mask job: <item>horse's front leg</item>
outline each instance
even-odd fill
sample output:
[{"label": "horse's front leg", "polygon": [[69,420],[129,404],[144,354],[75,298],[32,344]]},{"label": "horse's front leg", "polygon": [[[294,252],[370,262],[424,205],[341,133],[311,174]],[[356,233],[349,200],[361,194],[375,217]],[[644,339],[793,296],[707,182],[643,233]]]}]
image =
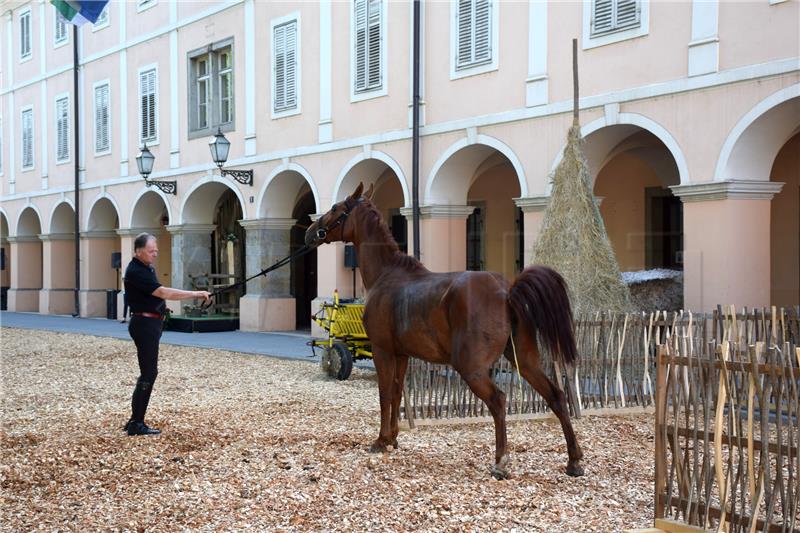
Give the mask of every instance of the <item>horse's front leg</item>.
[{"label": "horse's front leg", "polygon": [[404,381],[408,365],[408,356],[404,355],[397,355],[395,358],[395,372],[392,387],[391,422],[391,442],[394,448],[398,448],[397,438],[399,433],[399,422],[400,404],[403,392]]},{"label": "horse's front leg", "polygon": [[370,448],[370,452],[374,453],[387,451],[387,446],[393,444],[394,438],[392,432],[392,426],[391,421],[394,389],[393,385],[395,374],[395,364],[393,355],[376,347],[373,347],[373,359],[378,376],[379,398],[381,415],[380,420],[380,430],[378,438],[374,441]]}]

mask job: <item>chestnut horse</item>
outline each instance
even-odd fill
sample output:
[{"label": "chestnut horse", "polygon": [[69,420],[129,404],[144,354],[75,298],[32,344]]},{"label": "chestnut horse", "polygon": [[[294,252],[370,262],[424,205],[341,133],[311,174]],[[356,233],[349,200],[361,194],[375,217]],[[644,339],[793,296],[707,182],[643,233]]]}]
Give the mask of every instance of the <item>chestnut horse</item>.
[{"label": "chestnut horse", "polygon": [[[496,440],[495,464],[491,473],[499,479],[507,478],[506,396],[492,382],[490,368],[503,353],[546,401],[560,421],[566,439],[568,455],[567,475],[582,476],[582,454],[570,421],[565,395],[541,369],[537,337],[562,363],[573,364],[576,358],[571,309],[565,282],[558,273],[544,266],[529,266],[510,285],[500,274],[475,271],[432,273],[417,260],[400,251],[379,212],[371,202],[373,186],[362,196],[363,184],[359,184],[354,193],[335,205],[308,228],[304,241],[310,246],[339,241],[354,243],[367,296],[363,321],[373,349],[373,358],[378,377],[381,422],[379,435],[370,448],[372,452],[386,451],[389,444],[397,448],[399,408],[409,355],[434,363],[451,365],[479,398],[485,402],[494,419]],[[515,358],[511,342],[512,330],[514,334]]]}]

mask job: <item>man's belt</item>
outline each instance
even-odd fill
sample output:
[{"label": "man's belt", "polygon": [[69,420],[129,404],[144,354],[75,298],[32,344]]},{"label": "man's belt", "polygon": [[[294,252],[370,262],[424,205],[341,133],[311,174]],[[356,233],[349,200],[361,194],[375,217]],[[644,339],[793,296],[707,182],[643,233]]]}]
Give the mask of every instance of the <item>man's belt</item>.
[{"label": "man's belt", "polygon": [[160,319],[158,320],[163,320],[164,316],[160,314],[156,313],[146,312],[133,312],[132,311],[131,316],[137,316],[142,317]]}]

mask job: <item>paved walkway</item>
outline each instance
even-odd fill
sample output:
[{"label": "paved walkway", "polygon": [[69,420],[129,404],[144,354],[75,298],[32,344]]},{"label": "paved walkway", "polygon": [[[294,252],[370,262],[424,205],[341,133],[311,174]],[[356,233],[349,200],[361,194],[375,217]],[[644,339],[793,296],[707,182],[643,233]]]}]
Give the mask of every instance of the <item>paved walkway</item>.
[{"label": "paved walkway", "polygon": [[[312,351],[306,344],[311,338],[310,333],[306,331],[263,333],[243,332],[239,331],[206,333],[187,333],[164,331],[161,343],[186,346],[211,348],[291,359],[302,359],[312,361],[319,361],[319,357],[311,357]],[[103,337],[130,339],[126,324],[103,318],[74,318],[70,316],[54,315],[43,315],[36,313],[21,313],[2,311],[0,315],[0,327],[7,327],[93,335]]]}]

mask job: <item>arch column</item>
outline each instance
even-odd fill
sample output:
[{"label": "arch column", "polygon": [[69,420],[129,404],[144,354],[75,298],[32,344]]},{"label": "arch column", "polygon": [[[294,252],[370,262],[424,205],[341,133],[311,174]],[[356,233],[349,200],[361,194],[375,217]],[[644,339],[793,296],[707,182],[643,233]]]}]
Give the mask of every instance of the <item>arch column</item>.
[{"label": "arch column", "polygon": [[514,198],[515,205],[523,211],[523,260],[527,265],[532,261],[533,247],[539,235],[544,218],[545,212],[550,200],[550,196],[534,196],[530,197],[524,197]]},{"label": "arch column", "polygon": [[755,306],[768,306],[770,302],[770,204],[772,197],[780,191],[783,183],[755,180],[731,180],[719,182],[710,182],[669,187],[683,201],[684,233],[684,306],[694,311],[710,311],[718,305]]},{"label": "arch column", "polygon": [[117,271],[111,267],[111,253],[120,251],[120,241],[115,230],[97,230],[80,233],[81,241],[81,276],[80,307],[81,317],[105,317],[107,313],[106,291],[110,289],[117,289],[121,287],[121,272],[118,277]]},{"label": "arch column", "polygon": [[[474,206],[464,205],[428,205],[420,207],[420,260],[430,271],[441,272],[461,271],[466,269],[466,219],[474,211]],[[410,223],[413,215],[412,208],[402,208],[400,211]]]},{"label": "arch column", "polygon": [[212,224],[184,224],[166,226],[167,231],[171,234],[172,268],[172,274],[171,287],[189,290],[193,289],[191,275],[207,274],[212,272],[211,236],[217,227]]},{"label": "arch column", "polygon": [[[248,282],[245,295],[240,300],[240,331],[283,331],[295,329],[295,299],[291,294],[291,269],[287,266]],[[291,242],[291,230],[296,221],[290,218],[264,218],[255,220],[240,220],[240,225],[245,229],[246,255],[246,275],[251,276],[289,255]]]},{"label": "arch column", "polygon": [[74,297],[75,283],[74,268],[70,268],[75,262],[74,234],[64,233],[39,234],[39,238],[42,242],[42,288],[39,292],[39,313],[44,314],[70,314],[74,312]]},{"label": "arch column", "polygon": [[8,292],[8,310],[20,312],[39,312],[39,292],[42,287],[42,242],[37,236],[33,235],[25,236],[9,236],[8,241],[10,245],[11,265],[10,288]]}]

